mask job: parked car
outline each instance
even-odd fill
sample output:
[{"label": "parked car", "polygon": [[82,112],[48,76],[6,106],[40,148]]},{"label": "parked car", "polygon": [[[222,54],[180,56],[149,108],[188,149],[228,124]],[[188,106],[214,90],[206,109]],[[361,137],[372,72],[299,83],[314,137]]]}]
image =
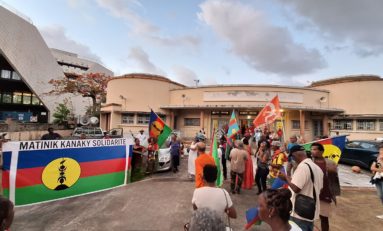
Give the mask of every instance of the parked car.
[{"label": "parked car", "polygon": [[[159,171],[166,171],[171,169],[171,160],[170,147],[167,147],[171,140],[171,135],[170,135],[162,146],[163,147],[159,149],[158,154],[158,162],[156,170]],[[177,139],[181,140],[181,132],[179,131],[172,131],[172,134],[176,134],[177,135]]]},{"label": "parked car", "polygon": [[367,169],[369,169],[373,161],[375,161],[379,152],[379,147],[382,143],[383,142],[364,140],[356,140],[352,141],[347,142],[340,158],[340,162],[352,165],[354,165]]},{"label": "parked car", "polygon": [[76,127],[73,132],[71,136],[75,139],[79,139],[81,136],[81,134],[85,134],[86,139],[99,139],[104,138],[104,137],[106,133],[109,137],[110,138],[122,138],[123,136],[123,129],[121,128],[116,128],[112,129],[107,132],[105,132],[99,127],[88,127],[82,126],[84,127]]},{"label": "parked car", "polygon": [[166,171],[171,169],[171,159],[170,148],[160,148],[158,152],[158,163],[156,167],[156,170],[159,171]]}]

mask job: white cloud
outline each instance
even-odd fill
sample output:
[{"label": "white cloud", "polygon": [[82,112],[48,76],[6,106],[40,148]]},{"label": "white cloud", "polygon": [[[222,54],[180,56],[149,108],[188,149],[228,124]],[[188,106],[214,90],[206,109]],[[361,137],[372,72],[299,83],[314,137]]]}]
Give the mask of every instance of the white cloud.
[{"label": "white cloud", "polygon": [[138,1],[134,0],[97,0],[98,5],[103,8],[108,10],[114,16],[126,20],[131,26],[133,33],[143,37],[157,43],[161,45],[170,46],[185,46],[183,45],[194,47],[200,44],[200,40],[198,37],[190,35],[181,36],[177,37],[161,36],[160,33],[160,28],[159,28],[143,18],[133,10],[134,6],[142,6]]},{"label": "white cloud", "polygon": [[166,76],[165,72],[159,68],[157,67],[151,62],[149,57],[147,53],[140,47],[135,47],[130,49],[128,58],[133,60],[136,62],[143,72],[154,74],[158,74],[161,75]]},{"label": "white cloud", "polygon": [[42,28],[39,30],[48,46],[48,47],[62,50],[78,54],[81,57],[87,58],[102,64],[101,59],[100,57],[93,52],[91,50],[89,47],[74,40],[68,37],[65,30],[62,26],[51,26]]},{"label": "white cloud", "polygon": [[173,72],[174,72],[176,77],[175,81],[183,84],[187,86],[194,86],[195,84],[195,80],[198,80],[198,76],[195,73],[195,72],[190,69],[183,66],[173,66]]},{"label": "white cloud", "polygon": [[335,42],[342,44],[346,41],[350,41],[358,55],[365,56],[378,55],[383,53],[383,32],[382,28],[383,16],[382,12],[383,6],[383,1],[379,0],[368,0],[364,1],[356,0],[333,0],[329,1],[307,0],[289,0],[291,1],[277,0],[281,3],[285,4],[295,10],[296,13],[308,22],[317,27],[322,35],[330,36]]},{"label": "white cloud", "polygon": [[232,52],[238,56],[249,65],[259,71],[269,73],[277,74],[283,76],[287,76],[310,73],[318,69],[323,68],[326,64],[318,50],[305,48],[303,45],[295,43],[287,29],[272,25],[261,12],[239,2],[231,1],[225,1],[209,0],[200,5],[201,11],[198,15],[200,19],[208,25],[221,37],[228,41]]}]

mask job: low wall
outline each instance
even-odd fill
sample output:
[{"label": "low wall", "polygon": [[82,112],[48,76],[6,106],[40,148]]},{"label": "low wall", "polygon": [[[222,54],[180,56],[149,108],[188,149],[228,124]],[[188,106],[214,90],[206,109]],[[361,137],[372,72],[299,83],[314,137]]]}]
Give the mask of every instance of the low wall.
[{"label": "low wall", "polygon": [[[33,140],[37,140],[41,139],[42,135],[46,134],[47,132],[47,130],[37,130],[33,131],[27,131],[9,132],[5,132],[8,134],[4,137],[12,141],[22,141]],[[57,130],[53,131],[59,134],[63,137],[69,137],[71,134],[73,130],[72,129],[70,130]]]}]

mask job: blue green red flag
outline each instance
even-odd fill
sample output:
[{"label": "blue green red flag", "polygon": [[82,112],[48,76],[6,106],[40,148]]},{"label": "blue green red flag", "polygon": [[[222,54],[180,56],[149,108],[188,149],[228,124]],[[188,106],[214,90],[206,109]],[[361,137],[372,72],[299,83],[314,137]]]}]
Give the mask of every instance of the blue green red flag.
[{"label": "blue green red flag", "polygon": [[247,224],[245,226],[246,231],[248,229],[253,225],[260,225],[262,222],[259,216],[259,212],[258,207],[253,207],[255,208],[251,208],[246,211],[246,216]]},{"label": "blue green red flag", "polygon": [[149,137],[153,137],[157,139],[157,143],[160,148],[164,143],[172,131],[165,123],[156,113],[151,110],[149,126]]},{"label": "blue green red flag", "polygon": [[227,136],[227,138],[231,138],[239,131],[239,127],[237,121],[234,110],[233,110],[229,123],[228,131]]},{"label": "blue green red flag", "polygon": [[310,142],[302,145],[305,149],[307,151],[311,151],[311,147],[312,143],[316,142],[321,144],[323,145],[325,150],[324,149],[323,157],[327,158],[334,161],[336,163],[338,163],[342,152],[345,146],[346,138],[345,134],[344,136],[337,136],[319,140]]},{"label": "blue green red flag", "polygon": [[9,142],[4,145],[4,158],[2,182],[4,194],[7,197],[17,205],[24,205],[71,197],[125,185],[126,181],[129,157],[128,153],[130,145],[126,145],[126,139],[102,139],[98,140],[56,140]]}]

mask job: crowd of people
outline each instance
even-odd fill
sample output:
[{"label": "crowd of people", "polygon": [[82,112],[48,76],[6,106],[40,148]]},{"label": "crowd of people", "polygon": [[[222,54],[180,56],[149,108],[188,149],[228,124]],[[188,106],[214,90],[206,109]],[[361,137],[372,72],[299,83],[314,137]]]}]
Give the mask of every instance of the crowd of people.
[{"label": "crowd of people", "polygon": [[[219,155],[221,163],[229,161],[230,165],[220,164],[221,171],[224,179],[228,180],[227,172],[230,172],[230,193],[214,184],[218,172],[213,157],[206,153],[206,144],[197,138],[190,145],[188,169],[190,178],[195,180],[195,190],[193,195],[192,204],[195,211],[188,230],[197,230],[192,228],[198,225],[198,209],[203,208],[205,213],[211,214],[216,213],[212,218],[216,223],[216,216],[221,217],[221,221],[226,227],[230,222],[230,218],[236,218],[235,209],[231,199],[232,195],[241,194],[241,190],[251,190],[256,184],[258,199],[258,210],[260,218],[271,226],[272,230],[314,230],[314,221],[320,219],[321,227],[323,231],[329,230],[329,220],[331,209],[331,203],[336,203],[336,198],[340,193],[340,188],[336,163],[323,157],[324,148],[322,144],[314,142],[311,146],[311,151],[306,151],[299,141],[299,137],[295,135],[291,136],[289,142],[285,143],[278,136],[272,137],[270,132],[257,130],[252,134],[247,133],[238,139],[232,140],[222,137],[219,142]],[[277,182],[284,182],[283,184],[275,187]],[[212,210],[206,213],[206,209]],[[226,222],[225,215],[229,221]]]}]

